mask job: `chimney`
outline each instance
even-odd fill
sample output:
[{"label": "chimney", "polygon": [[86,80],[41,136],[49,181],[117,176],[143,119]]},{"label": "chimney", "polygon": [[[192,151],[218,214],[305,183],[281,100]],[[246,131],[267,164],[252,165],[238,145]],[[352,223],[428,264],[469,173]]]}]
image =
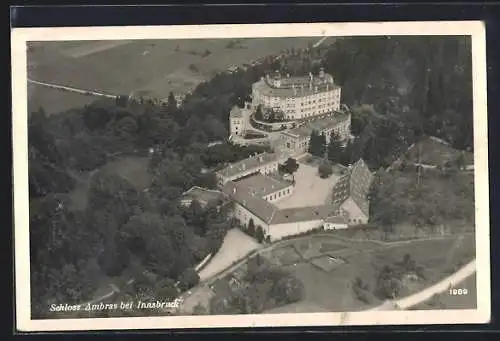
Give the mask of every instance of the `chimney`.
[{"label": "chimney", "polygon": [[263,162],[263,156],[261,156],[263,155],[259,156],[259,161],[262,162]]},{"label": "chimney", "polygon": [[233,187],[233,194],[237,193],[236,192],[236,187]]},{"label": "chimney", "polygon": [[324,69],[325,68],[321,67],[319,72],[319,76],[320,78],[324,78],[325,74]]},{"label": "chimney", "polygon": [[287,74],[287,78],[290,78],[290,74],[288,72]]}]

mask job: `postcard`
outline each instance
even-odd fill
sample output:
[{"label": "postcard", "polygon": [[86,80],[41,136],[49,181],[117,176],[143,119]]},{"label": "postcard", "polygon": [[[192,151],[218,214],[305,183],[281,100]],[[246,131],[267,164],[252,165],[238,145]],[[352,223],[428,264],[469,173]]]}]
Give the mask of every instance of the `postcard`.
[{"label": "postcard", "polygon": [[16,322],[19,331],[60,331],[309,326],[352,326],[487,323],[490,319],[489,203],[485,27],[481,21],[401,22],[98,27],[12,28],[12,68],[15,272]]}]

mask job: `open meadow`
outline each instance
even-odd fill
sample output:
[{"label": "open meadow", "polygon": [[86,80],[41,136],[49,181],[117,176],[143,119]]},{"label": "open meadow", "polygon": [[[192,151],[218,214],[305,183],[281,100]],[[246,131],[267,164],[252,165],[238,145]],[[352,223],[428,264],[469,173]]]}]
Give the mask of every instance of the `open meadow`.
[{"label": "open meadow", "polygon": [[118,175],[128,182],[139,191],[143,190],[149,186],[151,182],[151,176],[148,170],[148,157],[130,156],[125,156],[110,161],[101,168],[87,172],[83,172],[78,175],[78,181],[76,187],[69,194],[72,209],[77,210],[84,210],[87,205],[87,200],[90,183],[93,175],[100,171]]},{"label": "open meadow", "polygon": [[[89,90],[93,90],[118,95],[133,95],[166,99],[170,91],[181,94],[191,91],[200,83],[211,79],[216,73],[227,70],[230,65],[241,66],[259,58],[277,54],[284,49],[307,47],[308,43],[318,41],[316,37],[304,38],[275,38],[239,39],[237,43],[230,39],[162,40],[116,41],[80,41],[58,42],[30,43],[28,50],[28,78],[39,81]],[[38,100],[36,106],[44,106],[57,101],[57,96],[54,92],[54,99],[47,95]],[[66,109],[69,105],[53,106],[54,111],[61,111]],[[75,99],[75,107],[82,104]]]},{"label": "open meadow", "polygon": [[[311,307],[319,307],[317,311],[353,311],[362,310],[383,303],[375,294],[377,271],[386,265],[391,265],[402,260],[405,255],[409,254],[416,263],[423,268],[425,277],[412,282],[406,282],[401,294],[402,297],[419,291],[437,282],[455,271],[467,262],[474,258],[474,237],[465,235],[460,237],[426,240],[414,240],[401,243],[379,244],[372,244],[353,242],[343,242],[329,237],[319,238],[302,239],[291,246],[274,250],[265,256],[273,263],[285,267],[305,285],[305,294],[302,301],[267,312],[274,313],[311,312]],[[356,278],[360,278],[366,287],[364,297],[357,295],[353,289]],[[457,305],[456,300],[442,298],[440,305],[447,307],[448,301],[451,306]],[[471,302],[470,296],[465,302],[462,306]],[[467,286],[471,292],[475,289],[471,286]]]}]

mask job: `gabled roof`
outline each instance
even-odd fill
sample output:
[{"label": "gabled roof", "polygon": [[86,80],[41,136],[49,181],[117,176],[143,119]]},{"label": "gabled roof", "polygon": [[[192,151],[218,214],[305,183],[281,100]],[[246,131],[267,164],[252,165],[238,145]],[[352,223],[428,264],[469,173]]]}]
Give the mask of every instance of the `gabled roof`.
[{"label": "gabled roof", "polygon": [[264,222],[269,223],[277,210],[276,206],[272,204],[258,196],[253,195],[248,192],[248,189],[240,186],[236,183],[232,181],[228,181],[224,186],[222,190],[225,194],[229,195],[234,200],[238,203],[243,206],[249,211],[264,221]]},{"label": "gabled roof", "polygon": [[262,198],[267,195],[292,186],[290,182],[281,180],[274,176],[263,175],[260,172],[249,176],[239,179],[235,181],[240,188],[246,188],[249,193],[256,195]]},{"label": "gabled roof", "polygon": [[275,153],[263,153],[255,156],[251,156],[241,161],[232,164],[217,172],[220,175],[227,177],[231,177],[245,171],[251,170],[270,163],[278,162],[279,156]]},{"label": "gabled roof", "polygon": [[242,118],[244,116],[243,113],[244,108],[241,108],[235,105],[230,111],[230,117],[233,118]]},{"label": "gabled roof", "polygon": [[336,114],[327,118],[314,120],[311,122],[309,122],[302,126],[288,130],[285,135],[291,135],[299,137],[309,137],[314,129],[315,130],[321,132],[325,132],[324,131],[335,127],[341,123],[346,121],[350,118],[349,114],[340,113],[336,113]]},{"label": "gabled roof", "polygon": [[351,167],[349,172],[341,177],[334,186],[333,193],[333,201],[338,204],[341,204],[348,199],[351,198],[364,214],[368,216],[369,214],[369,202],[367,197],[373,177],[373,175],[364,161],[360,159]]},{"label": "gabled roof", "polygon": [[220,200],[224,199],[224,194],[221,192],[216,190],[212,190],[196,186],[193,186],[188,190],[181,195],[181,200],[186,199],[192,200],[196,200],[202,203],[206,204],[215,203]]}]

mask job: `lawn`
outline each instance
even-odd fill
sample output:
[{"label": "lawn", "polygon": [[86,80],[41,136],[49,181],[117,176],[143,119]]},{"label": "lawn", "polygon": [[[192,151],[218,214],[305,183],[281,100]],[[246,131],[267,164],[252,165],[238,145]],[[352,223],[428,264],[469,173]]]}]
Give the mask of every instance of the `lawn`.
[{"label": "lawn", "polygon": [[73,108],[82,107],[92,102],[98,98],[94,96],[88,96],[74,92],[64,91],[39,85],[32,84],[28,84],[28,112],[32,112],[37,110],[41,107],[43,107],[47,114],[53,114],[60,113]]},{"label": "lawn", "polygon": [[[292,47],[298,48],[306,47],[308,42],[315,42],[317,38],[285,38],[247,39],[243,40],[242,48],[226,48],[228,39],[157,40],[78,42],[55,42],[34,44],[28,51],[28,77],[40,81],[106,92],[119,95],[126,94],[146,95],[158,98],[167,98],[169,92],[182,93],[193,89],[201,82],[211,79],[216,73],[227,69],[229,65],[242,65],[260,57],[278,53],[282,50]],[[55,100],[46,95],[38,105],[47,105]],[[75,101],[75,106],[79,105],[79,101]]]},{"label": "lawn", "polygon": [[[414,145],[414,147],[409,150],[406,156],[409,161],[416,162],[420,159],[419,163],[431,165],[440,165],[450,161],[454,161],[460,155],[460,151],[452,147],[433,138],[429,137]],[[473,153],[469,152],[465,152],[465,164],[473,164]]]},{"label": "lawn", "polygon": [[[394,246],[379,250],[367,248],[363,251],[358,248],[358,252],[350,256],[341,257],[347,262],[343,264],[326,264],[324,257],[314,258],[309,261],[316,261],[316,265],[304,261],[289,269],[304,284],[306,292],[304,299],[301,303],[305,306],[316,306],[321,308],[316,311],[351,311],[362,310],[380,304],[381,300],[375,297],[370,291],[375,288],[376,266],[381,266],[399,261],[408,253],[420,265],[424,267],[426,275],[425,279],[411,285],[410,292],[404,292],[403,296],[423,289],[437,282],[456,270],[474,257],[474,238],[469,236],[461,238],[423,241],[417,241],[395,244]],[[352,286],[356,277],[360,277],[369,288],[367,295],[369,302],[363,302],[355,295]],[[280,312],[294,312],[301,306],[296,304],[280,308]]]},{"label": "lawn", "polygon": [[[131,184],[138,190],[142,190],[148,187],[152,179],[147,169],[148,165],[148,157],[127,156],[110,161],[100,169],[100,171],[110,172],[119,175]],[[87,204],[88,191],[92,175],[96,173],[99,169],[94,171],[81,173],[79,176],[78,182],[75,188],[69,195],[72,209],[77,210],[84,210]]]},{"label": "lawn", "polygon": [[264,257],[270,260],[274,264],[278,266],[288,266],[302,261],[301,257],[292,246],[287,246],[279,248],[272,251],[262,255]]}]

